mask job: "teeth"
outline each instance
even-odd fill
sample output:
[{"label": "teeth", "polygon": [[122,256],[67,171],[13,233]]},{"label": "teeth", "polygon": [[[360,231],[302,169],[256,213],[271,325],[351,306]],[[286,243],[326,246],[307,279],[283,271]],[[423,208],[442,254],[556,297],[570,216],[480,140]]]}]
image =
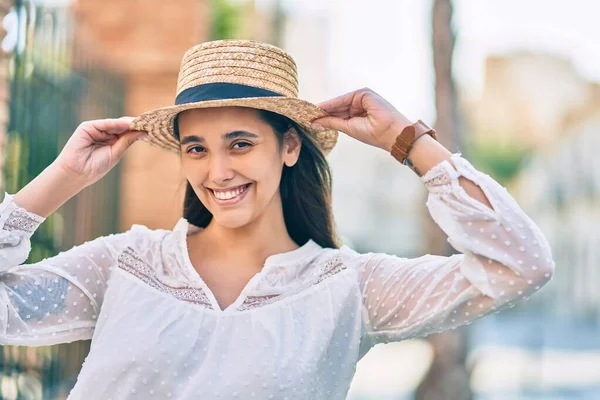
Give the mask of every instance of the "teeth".
[{"label": "teeth", "polygon": [[242,186],[234,190],[224,191],[219,191],[213,190],[214,195],[219,199],[224,200],[226,200],[234,198],[238,196],[245,190],[246,186]]}]

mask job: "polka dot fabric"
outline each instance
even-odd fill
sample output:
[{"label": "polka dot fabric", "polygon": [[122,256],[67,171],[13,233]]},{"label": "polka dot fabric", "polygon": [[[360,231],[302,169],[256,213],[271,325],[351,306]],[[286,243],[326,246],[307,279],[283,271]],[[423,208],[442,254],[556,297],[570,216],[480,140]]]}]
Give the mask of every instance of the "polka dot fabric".
[{"label": "polka dot fabric", "polygon": [[[341,249],[322,248],[312,240],[293,251],[268,257],[262,270],[248,282],[236,301],[223,310],[188,258],[186,238],[192,227],[182,217],[172,230],[153,230],[138,224],[125,232],[98,238],[35,264],[24,264],[30,251],[30,237],[44,219],[19,207],[7,193],[0,207],[0,345],[41,346],[92,338],[92,345],[69,399],[263,399],[345,399],[358,362],[375,344],[414,338],[457,327],[528,298],[551,279],[554,267],[549,245],[537,226],[526,216],[506,190],[488,176],[476,170],[457,153],[452,159],[456,169],[446,160],[421,177],[429,192],[427,208],[460,254],[447,257],[428,255],[412,259],[377,253],[360,254],[344,245]],[[460,175],[480,185],[492,205],[493,210],[468,196],[457,181]]]}]

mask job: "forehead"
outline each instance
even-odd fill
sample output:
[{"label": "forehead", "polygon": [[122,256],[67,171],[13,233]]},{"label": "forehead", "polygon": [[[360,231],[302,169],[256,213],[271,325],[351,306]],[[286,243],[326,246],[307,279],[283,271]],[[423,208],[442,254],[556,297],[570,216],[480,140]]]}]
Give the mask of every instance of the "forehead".
[{"label": "forehead", "polygon": [[248,127],[253,127],[257,129],[264,129],[265,125],[268,126],[259,116],[257,109],[242,107],[217,107],[215,108],[191,109],[180,113],[178,118],[180,129],[185,130],[186,127],[201,127],[205,129],[214,128],[219,130],[239,126],[242,124]]}]

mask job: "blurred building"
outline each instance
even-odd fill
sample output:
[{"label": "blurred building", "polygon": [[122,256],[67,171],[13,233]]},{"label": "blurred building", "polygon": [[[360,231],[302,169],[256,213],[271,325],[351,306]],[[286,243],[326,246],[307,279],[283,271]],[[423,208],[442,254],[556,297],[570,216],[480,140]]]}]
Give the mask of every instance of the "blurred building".
[{"label": "blurred building", "polygon": [[[210,22],[208,2],[197,0],[178,0],[174,2],[155,2],[112,0],[79,0],[73,3],[75,18],[77,46],[91,50],[95,63],[119,72],[125,79],[125,115],[137,116],[143,112],[158,107],[173,105],[176,96],[177,78],[182,56],[188,48],[208,39]],[[122,230],[128,229],[132,223],[144,224],[154,228],[171,228],[182,213],[183,192],[185,187],[179,166],[179,156],[145,143],[137,143],[127,152],[123,160],[120,197],[120,225]]]},{"label": "blurred building", "polygon": [[543,150],[535,154],[524,169],[515,185],[517,197],[525,209],[540,225],[550,242],[557,266],[554,280],[542,294],[549,301],[556,312],[574,317],[588,317],[600,322],[600,269],[600,246],[600,159],[597,152],[600,147],[600,85],[588,82],[588,91],[594,95],[580,110],[575,110],[565,118],[565,129],[557,140],[546,144]]},{"label": "blurred building", "polygon": [[600,260],[600,250],[596,244],[600,242],[597,226],[600,221],[600,166],[596,149],[600,142],[600,84],[588,81],[575,70],[569,60],[552,55],[518,52],[487,58],[483,95],[479,100],[466,103],[469,111],[467,115],[472,133],[480,139],[498,143],[505,142],[530,148],[531,152],[524,168],[517,178],[511,191],[525,210],[541,228],[550,240],[558,268],[554,279],[539,297],[548,309],[551,302],[553,311],[581,310],[581,315],[591,313],[600,317],[600,295],[596,289],[600,282],[600,274],[595,267]]},{"label": "blurred building", "polygon": [[[590,351],[599,349],[600,297],[596,289],[600,284],[600,273],[597,268],[600,258],[598,224],[600,220],[600,168],[596,149],[600,142],[600,85],[583,78],[568,59],[549,54],[518,51],[502,55],[491,56],[486,59],[483,91],[479,98],[463,100],[462,105],[470,133],[480,142],[492,143],[492,152],[474,156],[484,163],[490,157],[510,158],[518,163],[516,177],[506,182],[510,192],[548,238],[556,264],[554,279],[540,292],[514,310],[506,311],[474,324],[470,332],[476,364],[471,385],[478,394],[498,394],[499,398],[539,398],[544,398],[569,392],[572,398],[598,398],[597,376],[585,375],[587,357],[597,363],[598,359]],[[511,153],[526,150],[523,162]],[[528,376],[523,369],[536,372]]]},{"label": "blurred building", "polygon": [[541,145],[558,137],[565,129],[565,116],[588,106],[594,95],[594,87],[576,72],[570,60],[549,54],[525,52],[516,52],[511,54],[491,56],[486,59],[485,68],[484,88],[481,98],[465,101],[465,116],[472,127],[472,133],[484,139],[488,138],[498,142],[519,142],[529,148]]},{"label": "blurred building", "polygon": [[600,243],[600,238],[596,226],[600,221],[600,168],[596,148],[600,141],[600,84],[588,81],[579,74],[568,59],[541,53],[518,52],[490,57],[486,60],[485,83],[481,99],[465,102],[466,113],[472,133],[481,140],[529,148],[530,152],[524,167],[515,180],[510,191],[550,240],[557,265],[555,278],[536,300],[544,303],[547,310],[566,311],[575,307],[583,313],[590,312],[600,316],[600,295],[595,289],[600,283],[600,272],[595,272],[600,258],[600,250],[595,243]]}]

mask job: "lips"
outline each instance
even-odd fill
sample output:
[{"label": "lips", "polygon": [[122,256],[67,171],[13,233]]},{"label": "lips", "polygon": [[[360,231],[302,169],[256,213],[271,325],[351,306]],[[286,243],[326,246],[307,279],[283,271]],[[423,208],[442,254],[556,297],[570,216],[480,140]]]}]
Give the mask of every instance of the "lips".
[{"label": "lips", "polygon": [[248,190],[251,184],[250,183],[235,187],[229,188],[225,190],[221,190],[209,189],[212,194],[215,201],[220,204],[232,204],[236,203],[242,199]]}]

